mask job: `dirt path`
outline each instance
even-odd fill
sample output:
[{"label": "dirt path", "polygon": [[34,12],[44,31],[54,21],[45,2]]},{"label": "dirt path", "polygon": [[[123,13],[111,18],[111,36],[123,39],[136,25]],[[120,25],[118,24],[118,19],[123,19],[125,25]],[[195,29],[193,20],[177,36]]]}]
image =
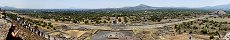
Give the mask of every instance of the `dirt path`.
[{"label": "dirt path", "polygon": [[174,22],[161,24],[148,25],[142,26],[129,26],[129,29],[136,28],[142,29],[149,28],[155,28],[167,26],[169,25],[180,24],[184,22],[188,22],[193,21],[200,19],[202,19],[210,17],[212,15],[205,15],[203,16],[198,18],[185,20],[183,21]]}]

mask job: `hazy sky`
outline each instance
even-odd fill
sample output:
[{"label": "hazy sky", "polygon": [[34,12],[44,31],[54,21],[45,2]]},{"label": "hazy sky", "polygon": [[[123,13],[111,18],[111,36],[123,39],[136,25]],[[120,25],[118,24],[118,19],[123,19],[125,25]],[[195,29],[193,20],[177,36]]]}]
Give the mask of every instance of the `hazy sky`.
[{"label": "hazy sky", "polygon": [[221,5],[226,4],[230,4],[230,0],[0,0],[0,6],[12,6],[18,8],[33,8],[37,9],[44,8],[86,8],[90,9],[101,8],[116,8],[130,6],[135,6],[141,4],[145,4],[150,6],[161,7],[199,7],[210,6]]}]

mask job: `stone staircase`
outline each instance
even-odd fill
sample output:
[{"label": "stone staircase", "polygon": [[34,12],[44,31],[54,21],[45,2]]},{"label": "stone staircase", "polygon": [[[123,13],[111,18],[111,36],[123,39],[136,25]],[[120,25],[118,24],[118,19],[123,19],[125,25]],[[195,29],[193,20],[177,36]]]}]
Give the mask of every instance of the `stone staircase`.
[{"label": "stone staircase", "polygon": [[20,22],[12,21],[11,22],[11,23],[17,26],[15,31],[18,31],[16,30],[20,29],[18,36],[25,40],[49,40],[44,37],[39,35],[34,32],[32,32],[32,30],[27,29],[20,24],[18,23]]},{"label": "stone staircase", "polygon": [[1,31],[0,36],[0,40],[5,40],[7,36],[8,32],[9,29],[11,24],[16,25],[17,26],[15,31],[17,31],[19,28],[20,30],[18,34],[18,37],[22,38],[24,40],[49,40],[47,39],[46,38],[39,35],[31,31],[30,30],[23,27],[19,24],[17,22],[13,21],[9,22],[11,21],[7,21],[4,19],[0,19],[0,33]]}]

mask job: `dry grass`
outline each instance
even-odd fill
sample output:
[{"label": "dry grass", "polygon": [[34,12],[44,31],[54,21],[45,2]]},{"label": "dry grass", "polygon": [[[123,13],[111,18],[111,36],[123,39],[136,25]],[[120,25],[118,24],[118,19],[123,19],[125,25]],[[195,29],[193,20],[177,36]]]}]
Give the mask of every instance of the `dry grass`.
[{"label": "dry grass", "polygon": [[210,18],[207,20],[211,20],[219,22],[230,22],[230,18]]},{"label": "dry grass", "polygon": [[76,24],[69,21],[62,22],[58,21],[54,21],[53,19],[48,20],[50,19],[47,19],[37,18],[26,16],[28,15],[19,15],[22,17],[27,18],[38,21],[42,21],[50,23],[53,23],[51,24],[55,26],[53,27],[58,26],[64,25],[68,26],[72,26],[76,25]]}]

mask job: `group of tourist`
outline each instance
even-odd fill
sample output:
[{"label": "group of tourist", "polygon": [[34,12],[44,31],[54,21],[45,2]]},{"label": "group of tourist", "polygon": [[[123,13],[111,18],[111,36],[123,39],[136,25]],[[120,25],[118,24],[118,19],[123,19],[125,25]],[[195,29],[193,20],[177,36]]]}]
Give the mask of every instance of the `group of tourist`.
[{"label": "group of tourist", "polygon": [[[16,31],[15,30],[17,29],[15,29],[17,26],[13,24],[12,23],[8,31],[8,33],[6,39],[7,40],[23,40],[19,37],[18,36],[17,34],[19,33],[20,29]],[[0,10],[0,14],[1,12],[0,17],[1,18],[5,17],[3,18],[7,20],[9,21],[10,20],[8,16],[6,16],[6,11],[5,10],[1,10],[1,7]]]}]

